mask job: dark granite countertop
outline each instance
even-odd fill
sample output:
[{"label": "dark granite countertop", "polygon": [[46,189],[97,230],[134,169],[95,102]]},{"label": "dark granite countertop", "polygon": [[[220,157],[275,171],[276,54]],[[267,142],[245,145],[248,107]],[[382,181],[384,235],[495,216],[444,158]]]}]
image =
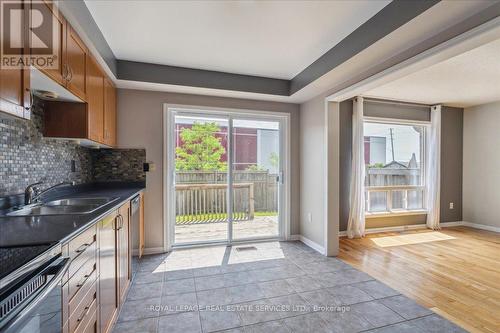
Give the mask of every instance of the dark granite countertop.
[{"label": "dark granite countertop", "polygon": [[55,190],[50,195],[49,200],[54,200],[62,198],[89,197],[118,197],[118,199],[89,214],[71,215],[51,215],[30,217],[10,216],[0,216],[0,247],[22,246],[44,244],[56,242],[63,243],[77,235],[135,196],[145,188],[144,183],[134,183],[115,182],[111,183],[100,183],[80,185],[60,190]]}]

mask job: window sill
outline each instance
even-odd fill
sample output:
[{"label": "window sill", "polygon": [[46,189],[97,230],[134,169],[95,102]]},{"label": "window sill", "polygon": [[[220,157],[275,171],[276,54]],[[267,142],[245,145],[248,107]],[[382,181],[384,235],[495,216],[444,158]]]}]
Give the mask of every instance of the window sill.
[{"label": "window sill", "polygon": [[365,218],[369,219],[369,218],[390,217],[402,216],[417,215],[425,215],[427,214],[427,210],[421,209],[423,210],[401,210],[390,212],[383,212],[369,213],[365,213]]}]

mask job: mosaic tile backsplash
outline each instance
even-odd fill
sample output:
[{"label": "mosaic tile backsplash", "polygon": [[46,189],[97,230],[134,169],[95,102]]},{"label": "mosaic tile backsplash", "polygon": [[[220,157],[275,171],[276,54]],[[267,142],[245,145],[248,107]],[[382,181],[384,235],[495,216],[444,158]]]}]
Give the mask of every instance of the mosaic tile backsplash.
[{"label": "mosaic tile backsplash", "polygon": [[[31,120],[26,120],[9,117],[0,112],[0,197],[15,194],[22,193],[27,185],[40,181],[44,181],[43,187],[50,186],[63,181],[74,181],[79,184],[96,181],[113,180],[120,180],[141,181],[145,180],[145,174],[142,170],[142,164],[145,160],[145,151],[140,149],[126,150],[96,150],[82,147],[71,141],[44,138],[42,135],[43,131],[43,101],[36,99]],[[76,168],[75,172],[71,172],[71,163],[74,159]]]},{"label": "mosaic tile backsplash", "polygon": [[146,161],[146,154],[145,150],[137,149],[104,149],[92,151],[93,179],[96,181],[146,181],[146,174],[143,170],[143,165]]}]

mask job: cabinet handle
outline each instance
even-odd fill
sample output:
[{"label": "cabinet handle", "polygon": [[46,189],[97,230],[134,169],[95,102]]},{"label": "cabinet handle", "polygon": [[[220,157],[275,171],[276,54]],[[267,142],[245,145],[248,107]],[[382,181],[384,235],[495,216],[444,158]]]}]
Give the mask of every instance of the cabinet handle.
[{"label": "cabinet handle", "polygon": [[123,217],[120,213],[117,217],[119,220],[119,228],[118,226],[117,230],[121,230],[123,226]]},{"label": "cabinet handle", "polygon": [[88,312],[90,308],[90,304],[88,307],[87,305],[84,309],[84,313],[77,319],[77,322],[81,322],[84,319]]},{"label": "cabinet handle", "polygon": [[24,107],[26,108],[24,109],[29,110],[32,108],[33,104],[33,92],[30,90],[32,89],[26,88],[26,90],[29,94],[29,106]]},{"label": "cabinet handle", "polygon": [[77,283],[76,287],[79,288],[83,286],[88,278],[91,276],[95,269],[94,267],[91,272],[83,276],[84,277],[80,280],[81,281]]},{"label": "cabinet handle", "polygon": [[71,81],[73,77],[73,73],[71,67],[69,66],[67,66],[68,70],[69,78],[66,80],[69,82]]},{"label": "cabinet handle", "polygon": [[85,251],[91,244],[85,243],[83,244],[78,248],[74,251],[77,253],[80,253]]}]

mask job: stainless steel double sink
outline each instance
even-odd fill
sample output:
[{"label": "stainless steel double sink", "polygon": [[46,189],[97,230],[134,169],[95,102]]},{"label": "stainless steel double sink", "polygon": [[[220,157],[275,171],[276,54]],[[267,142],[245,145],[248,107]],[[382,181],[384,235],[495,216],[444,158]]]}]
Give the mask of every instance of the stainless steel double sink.
[{"label": "stainless steel double sink", "polygon": [[107,197],[93,197],[89,198],[76,198],[62,199],[51,201],[44,203],[39,203],[25,206],[17,210],[15,210],[6,214],[8,216],[31,216],[54,215],[79,214],[88,214],[118,199],[119,198]]}]

